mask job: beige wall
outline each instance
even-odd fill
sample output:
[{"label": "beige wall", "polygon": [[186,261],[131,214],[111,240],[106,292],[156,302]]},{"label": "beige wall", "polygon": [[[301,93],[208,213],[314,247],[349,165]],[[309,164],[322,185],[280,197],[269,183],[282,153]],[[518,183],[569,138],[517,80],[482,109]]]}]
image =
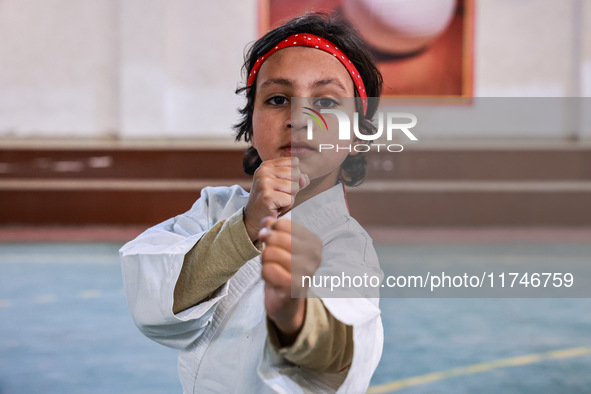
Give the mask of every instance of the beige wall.
[{"label": "beige wall", "polygon": [[95,136],[116,131],[117,95],[117,55],[116,0],[87,1],[69,0],[2,0],[0,4],[0,135],[72,135]]},{"label": "beige wall", "polygon": [[[232,124],[237,120],[236,109],[242,100],[233,93],[241,78],[240,69],[245,45],[256,38],[257,0],[226,0],[219,2],[199,0],[0,0],[0,137],[61,137],[65,136],[134,138],[229,137]],[[591,0],[476,0],[475,91],[476,96],[591,96]],[[567,138],[572,132],[572,126],[549,134],[541,130],[539,137]],[[577,132],[591,140],[591,130]]]},{"label": "beige wall", "polygon": [[[581,76],[581,95],[585,97],[591,97],[591,1],[586,0],[582,0],[582,14],[582,53]],[[579,128],[581,138],[591,142],[591,111],[589,110],[590,104],[580,108],[580,115],[581,119]],[[587,100],[591,102],[591,98]]]},{"label": "beige wall", "polygon": [[124,138],[139,137],[175,137],[229,135],[239,101],[234,92],[240,77],[244,46],[256,38],[256,0],[226,0],[222,2],[195,0],[109,0],[91,1],[69,0],[1,0],[0,5],[0,136],[85,137],[115,136]]},{"label": "beige wall", "polygon": [[243,102],[234,92],[241,78],[244,46],[256,38],[256,0],[235,0],[219,2],[192,0],[124,0],[121,9],[122,30],[121,55],[121,137],[159,137],[226,136],[231,135],[231,125],[236,121],[236,108]]},{"label": "beige wall", "polygon": [[581,61],[575,58],[573,53],[575,42],[573,23],[576,17],[574,7],[577,0],[476,0],[476,22],[475,95],[483,97],[510,97],[547,96],[553,97],[568,96],[576,93],[570,84],[572,61]]}]

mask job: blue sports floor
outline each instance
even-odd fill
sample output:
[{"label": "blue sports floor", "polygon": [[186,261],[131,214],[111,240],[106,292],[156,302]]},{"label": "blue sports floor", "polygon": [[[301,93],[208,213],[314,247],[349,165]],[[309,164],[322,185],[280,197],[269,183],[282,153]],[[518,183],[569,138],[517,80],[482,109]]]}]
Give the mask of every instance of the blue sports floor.
[{"label": "blue sports floor", "polygon": [[[165,348],[143,337],[134,326],[128,313],[123,291],[117,252],[121,244],[106,243],[71,244],[16,243],[0,245],[0,393],[181,393],[176,370],[176,351]],[[383,356],[372,382],[371,393],[591,393],[591,299],[493,299],[464,298],[460,299],[383,299],[381,303],[386,341]],[[560,245],[540,244],[505,245],[486,245],[487,253],[513,254],[515,258],[533,259],[554,254],[558,265],[569,259],[591,258],[591,244]],[[471,252],[477,258],[478,245],[376,245],[385,271],[390,261],[419,256],[436,256],[440,259],[453,259]]]}]

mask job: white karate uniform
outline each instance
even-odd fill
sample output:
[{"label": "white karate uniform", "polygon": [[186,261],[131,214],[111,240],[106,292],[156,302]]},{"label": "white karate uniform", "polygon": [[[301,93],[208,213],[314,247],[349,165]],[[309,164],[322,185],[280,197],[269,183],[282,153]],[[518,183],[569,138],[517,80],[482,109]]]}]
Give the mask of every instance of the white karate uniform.
[{"label": "white karate uniform", "polygon": [[[320,373],[296,366],[280,356],[267,339],[266,316],[264,305],[264,282],[261,277],[260,256],[250,260],[208,300],[175,315],[172,310],[174,289],[186,254],[214,224],[233,215],[240,215],[248,200],[248,193],[238,186],[205,188],[199,199],[189,211],[149,229],[127,244],[120,250],[124,282],[129,306],[134,322],[145,335],[160,343],[180,350],[179,363],[179,376],[185,393],[354,393],[365,393],[382,354],[383,334],[378,298],[351,297],[347,298],[329,298],[327,292],[317,291],[326,307],[338,320],[353,327],[354,351],[352,363],[349,369],[340,373]],[[359,224],[349,215],[342,188],[340,184],[305,202],[291,211],[291,219],[302,224],[323,239],[323,261],[317,273],[355,272],[383,277],[371,239]]]}]

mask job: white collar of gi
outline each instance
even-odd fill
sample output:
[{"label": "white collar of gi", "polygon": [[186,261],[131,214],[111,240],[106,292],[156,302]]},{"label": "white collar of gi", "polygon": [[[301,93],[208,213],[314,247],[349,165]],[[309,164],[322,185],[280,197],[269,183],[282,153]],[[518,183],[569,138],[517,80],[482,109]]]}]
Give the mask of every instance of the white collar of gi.
[{"label": "white collar of gi", "polygon": [[338,184],[306,201],[294,208],[284,216],[301,224],[313,232],[320,236],[325,232],[344,220],[350,216],[348,211],[342,184]]}]

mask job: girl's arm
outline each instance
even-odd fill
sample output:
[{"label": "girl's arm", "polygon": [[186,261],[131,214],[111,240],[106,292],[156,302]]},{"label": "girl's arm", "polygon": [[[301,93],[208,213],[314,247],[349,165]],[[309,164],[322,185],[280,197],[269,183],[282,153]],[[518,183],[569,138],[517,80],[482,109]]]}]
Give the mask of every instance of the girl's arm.
[{"label": "girl's arm", "polygon": [[225,221],[232,223],[240,213],[248,198],[248,193],[238,186],[218,188],[204,188],[201,195],[190,211],[152,227],[125,245],[120,250],[122,273],[129,308],[135,324],[143,334],[164,345],[176,348],[184,348],[196,340],[202,333],[210,322],[217,304],[227,293],[227,285],[217,289],[210,299],[176,314],[173,307],[175,286],[182,270],[185,257],[216,223]]},{"label": "girl's arm", "polygon": [[279,350],[279,354],[292,363],[319,372],[337,373],[347,368],[352,362],[354,345],[352,327],[341,322],[332,315],[319,298],[306,298],[307,289],[298,286],[302,276],[313,276],[321,263],[323,246],[320,238],[310,231],[296,222],[286,219],[275,221],[269,218],[263,222],[266,227],[261,233],[260,239],[266,244],[262,256],[262,275],[265,282],[265,304],[268,320],[269,341]]},{"label": "girl's arm", "polygon": [[241,210],[226,220],[222,220],[214,225],[185,256],[182,268],[174,290],[174,299],[173,310],[175,314],[187,309],[209,298],[212,294],[232,277],[244,263],[260,254],[260,244],[253,244],[248,235],[243,220],[243,211]]},{"label": "girl's arm", "polygon": [[290,346],[283,346],[279,338],[279,334],[273,322],[269,318],[267,324],[270,343],[277,349],[278,354],[294,364],[322,373],[335,373],[344,372],[350,365],[352,361],[354,348],[353,335],[353,327],[345,324],[334,317],[324,305],[320,298],[306,298],[306,314],[303,326],[294,343]]}]

